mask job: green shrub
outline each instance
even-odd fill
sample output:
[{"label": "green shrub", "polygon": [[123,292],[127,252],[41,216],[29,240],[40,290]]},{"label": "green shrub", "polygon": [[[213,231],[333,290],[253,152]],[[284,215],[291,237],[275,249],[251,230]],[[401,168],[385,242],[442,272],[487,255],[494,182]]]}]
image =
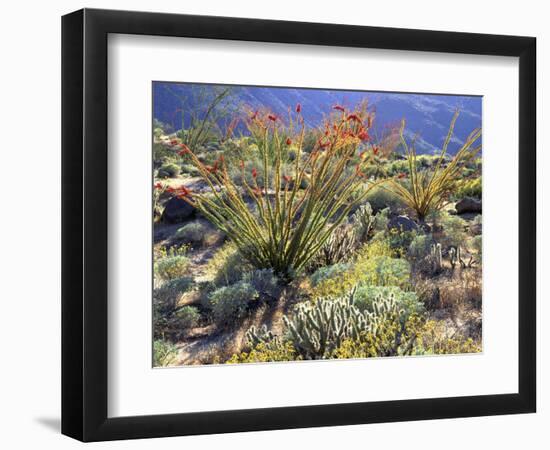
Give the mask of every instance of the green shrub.
[{"label": "green shrub", "polygon": [[199,176],[200,174],[199,170],[194,166],[190,164],[183,164],[181,168],[181,173],[187,174],[193,177]]},{"label": "green shrub", "polygon": [[259,294],[257,290],[249,284],[241,281],[232,285],[222,287],[212,292],[209,296],[209,307],[211,308],[213,318],[219,325],[228,325],[241,318],[245,315],[250,303],[258,299]]},{"label": "green shrub", "polygon": [[398,211],[402,210],[405,205],[404,201],[397,195],[391,190],[383,185],[372,188],[366,197],[366,201],[371,205],[373,211],[379,212],[384,209],[389,208],[393,211]]},{"label": "green shrub", "polygon": [[317,286],[326,281],[340,276],[351,268],[351,264],[345,263],[338,263],[329,266],[325,266],[318,269],[311,275],[310,279],[313,286]]},{"label": "green shrub", "polygon": [[270,345],[264,342],[259,343],[248,352],[243,352],[239,354],[234,354],[227,362],[228,364],[245,363],[274,362],[279,362],[290,361],[300,359],[291,343],[287,341],[275,346]]},{"label": "green shrub", "polygon": [[163,311],[170,311],[175,308],[180,296],[191,289],[194,285],[194,281],[192,277],[181,277],[166,281],[159,287],[153,290],[153,301],[158,304]]},{"label": "green shrub", "polygon": [[481,176],[474,179],[463,182],[455,193],[454,198],[459,199],[466,197],[473,197],[481,199],[482,195],[482,178]]},{"label": "green shrub", "polygon": [[161,176],[173,178],[177,177],[180,173],[181,170],[179,165],[176,164],[172,162],[170,162],[162,165],[159,170],[159,176]]},{"label": "green shrub", "polygon": [[185,225],[176,231],[175,238],[187,243],[198,245],[202,245],[209,229],[203,224],[199,222],[193,222]]},{"label": "green shrub", "polygon": [[250,285],[259,293],[269,295],[273,297],[277,297],[280,291],[280,281],[274,273],[272,269],[260,269],[244,274],[242,281]]},{"label": "green shrub", "polygon": [[206,266],[206,272],[216,286],[229,285],[238,281],[242,278],[245,273],[253,269],[251,265],[247,263],[239,253],[235,244],[230,241],[228,241],[218,250],[208,262]]},{"label": "green shrub", "polygon": [[192,306],[183,306],[175,311],[175,317],[177,318],[179,325],[183,328],[192,328],[196,327],[198,323],[200,318],[200,314],[197,308]]},{"label": "green shrub", "polygon": [[161,340],[155,340],[153,344],[153,363],[154,367],[164,366],[168,366],[176,362],[177,358],[178,351],[177,347],[173,344],[167,341]]},{"label": "green shrub", "polygon": [[176,278],[179,278],[185,275],[189,264],[189,259],[185,256],[180,255],[176,256],[170,256],[163,258],[159,260],[155,263],[154,268],[155,276],[157,276],[164,280],[172,280]]},{"label": "green shrub", "polygon": [[481,261],[482,255],[482,235],[478,235],[473,238],[472,239],[472,246],[474,250],[478,256],[478,260]]},{"label": "green shrub", "polygon": [[444,248],[452,247],[459,247],[463,245],[467,236],[466,230],[467,226],[467,222],[459,216],[442,213],[439,219],[439,223],[443,229],[443,236],[441,240],[441,243]]}]

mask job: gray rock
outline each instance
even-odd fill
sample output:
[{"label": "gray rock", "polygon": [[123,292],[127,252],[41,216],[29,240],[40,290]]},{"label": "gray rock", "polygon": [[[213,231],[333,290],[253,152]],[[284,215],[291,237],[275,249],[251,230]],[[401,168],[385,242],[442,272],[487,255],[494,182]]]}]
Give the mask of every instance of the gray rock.
[{"label": "gray rock", "polygon": [[414,221],[408,217],[403,215],[393,217],[389,220],[387,226],[388,230],[395,229],[404,232],[416,231],[418,229],[418,225]]},{"label": "gray rock", "polygon": [[465,197],[459,201],[455,204],[455,208],[458,214],[471,213],[482,213],[482,205],[481,201],[470,197]]},{"label": "gray rock", "polygon": [[193,217],[196,213],[196,209],[188,203],[178,197],[173,196],[165,205],[161,220],[164,223],[171,223],[171,224],[183,222]]}]

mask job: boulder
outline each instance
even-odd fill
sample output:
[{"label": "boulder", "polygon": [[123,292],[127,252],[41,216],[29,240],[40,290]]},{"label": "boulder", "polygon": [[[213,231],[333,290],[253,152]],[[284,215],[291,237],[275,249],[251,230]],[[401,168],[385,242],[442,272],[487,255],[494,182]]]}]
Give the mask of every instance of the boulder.
[{"label": "boulder", "polygon": [[459,201],[455,204],[455,208],[458,214],[471,213],[482,213],[482,205],[481,201],[470,197],[465,197]]},{"label": "boulder", "polygon": [[174,196],[165,204],[164,210],[162,214],[161,220],[163,223],[167,223],[171,224],[183,222],[193,217],[196,213],[196,209],[184,200]]},{"label": "boulder", "polygon": [[418,225],[414,221],[408,217],[403,215],[393,217],[389,220],[387,226],[388,230],[395,229],[404,232],[416,231],[418,229]]}]

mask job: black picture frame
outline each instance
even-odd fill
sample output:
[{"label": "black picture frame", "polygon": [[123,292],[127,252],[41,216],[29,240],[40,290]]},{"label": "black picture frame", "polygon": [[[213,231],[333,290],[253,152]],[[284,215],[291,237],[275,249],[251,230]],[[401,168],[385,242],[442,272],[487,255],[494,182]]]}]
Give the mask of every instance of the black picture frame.
[{"label": "black picture frame", "polygon": [[[342,425],[536,412],[536,99],[536,38],[478,34],[232,18],[84,9],[62,17],[62,433],[83,441],[92,441]],[[353,47],[519,57],[519,292],[519,381],[518,392],[508,394],[305,406],[107,418],[108,387],[107,374],[107,263],[108,246],[107,215],[107,38],[110,33]]]}]

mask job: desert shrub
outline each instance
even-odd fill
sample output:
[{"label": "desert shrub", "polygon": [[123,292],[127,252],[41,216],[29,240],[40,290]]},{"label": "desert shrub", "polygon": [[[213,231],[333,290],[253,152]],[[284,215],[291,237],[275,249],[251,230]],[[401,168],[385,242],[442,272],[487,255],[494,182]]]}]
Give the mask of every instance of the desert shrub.
[{"label": "desert shrub", "polygon": [[155,340],[153,344],[153,363],[154,367],[164,366],[168,366],[176,362],[178,350],[176,346],[168,341],[160,340]]},{"label": "desert shrub", "polygon": [[174,309],[180,296],[184,293],[189,291],[194,285],[194,281],[192,277],[182,277],[165,281],[160,287],[153,289],[153,301],[158,304],[165,311],[169,311]]},{"label": "desert shrub", "polygon": [[179,165],[175,163],[171,162],[170,162],[163,164],[159,169],[159,176],[164,177],[168,177],[173,178],[177,177],[180,173],[181,170]]},{"label": "desert shrub", "polygon": [[228,325],[241,318],[246,314],[249,304],[258,299],[258,292],[254,287],[247,283],[241,281],[232,285],[222,287],[210,293],[208,300],[208,304],[211,309],[213,318],[219,325]]},{"label": "desert shrub", "polygon": [[371,285],[408,287],[410,279],[410,265],[407,260],[395,257],[395,251],[391,248],[387,239],[383,238],[378,239],[376,237],[358,251],[355,261],[347,265],[341,265],[329,266],[326,270],[320,269],[317,275],[312,277],[313,295],[317,297],[332,296],[339,296],[350,290],[356,285],[360,284]]},{"label": "desert shrub", "polygon": [[451,215],[447,213],[442,213],[439,218],[439,223],[443,229],[443,236],[441,240],[441,243],[444,248],[452,247],[460,247],[465,241],[467,237],[466,229],[467,225],[466,221],[460,217],[455,215]]},{"label": "desert shrub", "polygon": [[251,265],[247,263],[239,253],[236,245],[229,241],[224,244],[212,257],[208,262],[206,266],[206,272],[217,286],[228,285],[239,281],[245,273],[253,269]]},{"label": "desert shrub", "polygon": [[475,341],[471,338],[466,338],[454,332],[449,332],[444,321],[429,320],[420,323],[420,326],[415,326],[416,339],[413,352],[417,355],[450,354],[477,353],[481,351],[481,344]]},{"label": "desert shrub", "polygon": [[318,286],[324,282],[338,277],[340,276],[350,269],[351,264],[343,263],[338,263],[332,265],[321,267],[314,272],[310,277],[311,284],[314,286]]},{"label": "desert shrub", "polygon": [[185,225],[177,230],[174,238],[179,239],[187,243],[198,245],[202,245],[209,229],[203,224],[199,222],[193,222]]},{"label": "desert shrub", "polygon": [[370,204],[373,211],[378,212],[386,208],[388,208],[393,211],[400,211],[405,205],[402,199],[386,186],[384,185],[373,187],[367,195],[365,200]]},{"label": "desert shrub", "polygon": [[386,231],[389,220],[390,208],[384,208],[376,213],[373,226],[375,231]]},{"label": "desert shrub", "polygon": [[346,223],[341,225],[341,226],[334,230],[325,243],[319,250],[317,254],[312,260],[309,266],[310,270],[316,267],[321,267],[335,264],[344,261],[350,257],[355,249],[358,243],[354,229]]},{"label": "desert shrub", "polygon": [[367,310],[372,312],[378,298],[388,298],[392,297],[398,308],[403,310],[402,319],[405,320],[412,314],[422,314],[425,309],[423,303],[418,298],[415,292],[402,290],[398,287],[394,286],[376,286],[362,285],[357,288],[355,294],[355,305],[359,310],[363,311]]},{"label": "desert shrub", "polygon": [[471,243],[472,247],[475,252],[477,256],[478,261],[481,262],[482,258],[482,235],[478,235],[473,238],[472,237]]},{"label": "desert shrub", "polygon": [[482,195],[482,177],[478,177],[471,180],[467,180],[463,182],[457,190],[453,197],[456,199],[460,199],[466,197],[473,197],[481,199]]},{"label": "desert shrub", "polygon": [[272,269],[262,269],[249,272],[244,274],[242,281],[250,285],[259,293],[272,296],[273,297],[277,297],[280,291],[280,281],[274,273]]},{"label": "desert shrub", "polygon": [[411,259],[415,261],[419,261],[425,258],[429,254],[431,246],[433,242],[433,238],[431,234],[417,234],[411,241],[408,248],[408,254]]},{"label": "desert shrub", "polygon": [[393,229],[388,230],[386,234],[390,246],[394,251],[396,255],[401,256],[405,255],[408,250],[410,245],[417,235],[418,233],[415,231],[405,231],[395,228],[391,228]]},{"label": "desert shrub", "polygon": [[181,173],[187,174],[194,177],[200,175],[200,173],[196,167],[191,164],[183,164],[181,168]]},{"label": "desert shrub", "polygon": [[179,325],[183,328],[191,328],[196,327],[198,323],[200,318],[200,314],[197,308],[192,306],[183,306],[175,311],[174,314],[177,319]]},{"label": "desert shrub", "polygon": [[249,351],[238,354],[234,354],[227,362],[228,364],[243,363],[275,362],[290,361],[300,359],[295,350],[291,342],[287,341],[278,345],[274,346],[264,342],[259,343]]},{"label": "desert shrub", "polygon": [[186,256],[180,255],[175,256],[169,256],[156,261],[154,267],[155,277],[159,277],[164,280],[172,280],[176,278],[179,278],[185,275],[189,264],[189,260]]}]

